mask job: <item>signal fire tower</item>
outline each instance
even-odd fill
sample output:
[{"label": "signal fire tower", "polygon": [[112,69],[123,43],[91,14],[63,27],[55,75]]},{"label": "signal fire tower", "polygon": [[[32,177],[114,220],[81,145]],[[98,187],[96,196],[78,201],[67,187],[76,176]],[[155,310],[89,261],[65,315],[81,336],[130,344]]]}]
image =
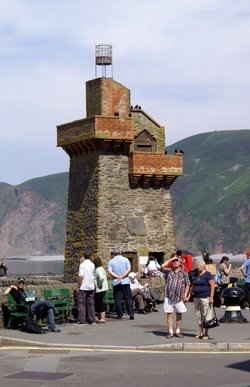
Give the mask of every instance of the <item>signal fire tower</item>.
[{"label": "signal fire tower", "polygon": [[67,123],[57,126],[57,143],[69,156],[70,160],[66,235],[64,272],[66,281],[76,280],[79,262],[84,252],[91,252],[107,263],[113,249],[119,247],[131,261],[133,271],[137,270],[139,257],[154,253],[160,262],[175,249],[171,199],[169,189],[177,177],[183,175],[183,155],[179,153],[171,155],[165,153],[165,139],[164,128],[139,106],[131,107],[130,90],[107,75],[107,66],[112,67],[112,46],[99,44],[96,48],[96,66],[102,67],[102,76],[86,82],[86,118]]}]

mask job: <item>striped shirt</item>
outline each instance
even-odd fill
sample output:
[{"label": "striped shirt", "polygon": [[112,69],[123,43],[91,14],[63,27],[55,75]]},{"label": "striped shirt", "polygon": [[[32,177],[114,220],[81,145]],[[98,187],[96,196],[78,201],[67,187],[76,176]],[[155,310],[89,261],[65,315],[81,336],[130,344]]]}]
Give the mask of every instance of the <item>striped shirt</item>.
[{"label": "striped shirt", "polygon": [[190,284],[189,278],[187,272],[186,272],[181,269],[181,270],[176,271],[172,270],[170,271],[167,277],[165,291],[165,296],[172,301],[177,302],[181,301],[183,299],[186,286],[189,286]]}]

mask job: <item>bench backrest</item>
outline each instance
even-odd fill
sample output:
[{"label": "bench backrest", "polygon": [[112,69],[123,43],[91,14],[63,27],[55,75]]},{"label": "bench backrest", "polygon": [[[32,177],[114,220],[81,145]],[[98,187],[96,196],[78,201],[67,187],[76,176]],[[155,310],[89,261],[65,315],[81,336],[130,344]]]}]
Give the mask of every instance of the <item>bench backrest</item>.
[{"label": "bench backrest", "polygon": [[11,313],[12,312],[13,312],[17,310],[16,302],[15,301],[11,294],[7,294],[8,306],[8,307]]},{"label": "bench backrest", "polygon": [[28,314],[29,309],[27,305],[23,304],[17,304],[12,295],[11,294],[7,294],[8,306],[8,310],[9,308],[10,313],[16,313]]},{"label": "bench backrest", "polygon": [[67,288],[54,288],[52,289],[44,289],[43,294],[44,292],[44,297],[49,300],[58,299],[64,299],[69,300],[70,303],[71,297],[70,290]]}]

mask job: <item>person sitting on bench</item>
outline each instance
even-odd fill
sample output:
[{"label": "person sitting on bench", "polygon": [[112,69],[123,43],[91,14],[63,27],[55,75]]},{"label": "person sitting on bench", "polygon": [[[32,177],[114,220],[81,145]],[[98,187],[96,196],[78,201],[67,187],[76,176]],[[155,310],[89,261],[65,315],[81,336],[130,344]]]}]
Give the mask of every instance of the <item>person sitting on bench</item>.
[{"label": "person sitting on bench", "polygon": [[18,305],[27,305],[30,307],[30,311],[31,315],[42,316],[45,314],[45,317],[47,317],[48,328],[48,332],[54,332],[58,333],[62,331],[55,326],[54,317],[57,313],[55,308],[53,304],[46,300],[42,299],[35,301],[31,303],[26,294],[24,289],[25,285],[25,277],[19,277],[17,285],[12,285],[7,288],[4,293],[5,295],[10,294]]}]

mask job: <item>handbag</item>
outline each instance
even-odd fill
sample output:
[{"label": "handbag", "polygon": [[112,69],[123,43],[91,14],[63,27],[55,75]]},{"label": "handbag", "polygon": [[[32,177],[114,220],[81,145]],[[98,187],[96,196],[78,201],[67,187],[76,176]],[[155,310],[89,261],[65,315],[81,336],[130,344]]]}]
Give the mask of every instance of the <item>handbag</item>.
[{"label": "handbag", "polygon": [[214,305],[213,307],[211,303],[209,306],[212,310],[213,311],[213,315],[212,319],[208,320],[207,319],[207,315],[209,308],[207,311],[205,319],[203,323],[203,327],[206,329],[210,329],[216,327],[220,325],[219,321],[216,315],[216,313],[214,307]]}]

